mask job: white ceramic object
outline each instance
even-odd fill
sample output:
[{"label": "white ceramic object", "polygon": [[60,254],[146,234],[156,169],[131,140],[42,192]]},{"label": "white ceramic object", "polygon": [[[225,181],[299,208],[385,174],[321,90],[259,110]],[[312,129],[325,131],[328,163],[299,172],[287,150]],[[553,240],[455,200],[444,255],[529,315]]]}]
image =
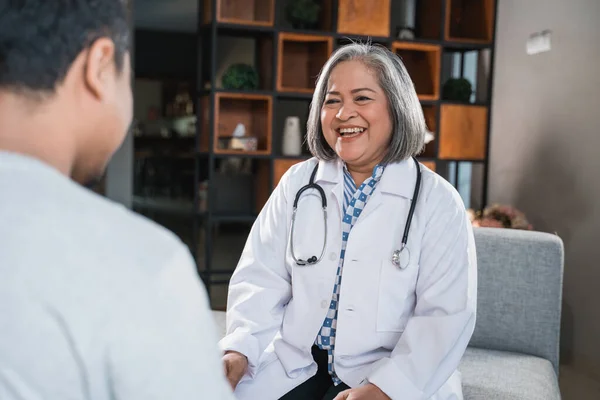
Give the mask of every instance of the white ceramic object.
[{"label": "white ceramic object", "polygon": [[283,155],[288,156],[297,156],[301,155],[302,149],[302,134],[300,128],[300,118],[295,116],[291,116],[286,118],[283,135],[283,142],[282,151]]},{"label": "white ceramic object", "polygon": [[243,123],[238,123],[232,135],[234,137],[244,137],[246,134],[246,130],[245,125],[241,124]]}]

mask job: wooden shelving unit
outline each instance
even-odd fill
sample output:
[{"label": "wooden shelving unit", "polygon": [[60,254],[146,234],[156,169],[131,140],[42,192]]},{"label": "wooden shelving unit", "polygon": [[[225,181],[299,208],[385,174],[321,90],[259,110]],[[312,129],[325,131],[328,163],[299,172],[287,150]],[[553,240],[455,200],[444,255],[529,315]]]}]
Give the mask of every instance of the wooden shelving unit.
[{"label": "wooden shelving unit", "polygon": [[[197,117],[196,136],[187,142],[187,156],[195,159],[193,215],[190,219],[194,231],[191,249],[198,262],[200,273],[210,291],[210,285],[227,283],[222,270],[232,270],[236,265],[214,266],[211,248],[216,241],[214,228],[226,223],[252,224],[285,172],[294,165],[310,157],[305,146],[301,155],[284,157],[282,150],[283,125],[288,116],[297,116],[304,128],[317,77],[323,65],[335,49],[351,40],[370,41],[387,47],[401,58],[415,86],[427,125],[434,138],[419,156],[420,162],[451,181],[459,163],[472,163],[482,167],[487,175],[491,94],[493,69],[477,76],[476,90],[486,95],[465,103],[442,98],[444,85],[452,77],[465,76],[465,54],[490,52],[489,66],[493,63],[496,0],[417,0],[414,22],[414,39],[398,40],[397,33],[401,23],[398,11],[405,0],[319,0],[320,13],[315,23],[300,27],[287,19],[286,8],[294,0],[199,0],[197,45],[198,53],[190,58],[198,60],[194,111]],[[233,90],[222,87],[221,77],[229,65],[242,62],[256,68],[259,86],[251,90]],[[239,150],[241,144],[251,142],[256,139],[256,150]],[[244,125],[245,136],[232,138],[238,124]],[[229,168],[242,168],[246,168],[243,176],[236,176]],[[486,204],[484,183],[482,204]],[[487,76],[487,81],[480,80],[480,76]]]}]

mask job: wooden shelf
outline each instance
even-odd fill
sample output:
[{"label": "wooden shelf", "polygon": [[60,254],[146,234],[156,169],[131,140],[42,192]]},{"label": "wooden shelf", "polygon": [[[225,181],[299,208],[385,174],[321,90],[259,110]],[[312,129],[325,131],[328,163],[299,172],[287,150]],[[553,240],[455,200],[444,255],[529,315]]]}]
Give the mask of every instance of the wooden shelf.
[{"label": "wooden shelf", "polygon": [[[240,24],[256,26],[274,26],[274,0],[217,0],[217,22],[222,23]],[[211,0],[204,0],[204,17],[205,23],[211,22]]]},{"label": "wooden shelf", "polygon": [[376,1],[370,0],[339,0],[337,24],[337,33],[356,35],[377,36],[386,37],[390,35],[390,0],[380,0]]},{"label": "wooden shelf", "polygon": [[[251,155],[270,154],[271,150],[272,130],[272,97],[267,95],[219,92],[215,94],[215,107],[213,132],[214,136],[213,145],[213,151],[218,154],[247,155]],[[221,139],[231,137],[234,130],[239,123],[245,124],[246,132],[246,137],[255,136],[258,142],[256,151],[235,150],[224,148],[220,145]]]},{"label": "wooden shelf", "polygon": [[446,21],[445,40],[450,41],[480,43],[491,43],[494,34],[493,30],[494,28],[495,0],[446,0]]},{"label": "wooden shelf", "polygon": [[436,153],[437,129],[437,123],[436,119],[438,111],[438,107],[434,105],[426,105],[421,108],[423,108],[423,112],[428,130],[432,132],[436,136],[435,139],[427,144],[424,150],[420,155],[420,157],[432,158],[436,158]]},{"label": "wooden shelf", "polygon": [[485,160],[486,155],[487,135],[487,128],[488,108],[484,106],[463,105],[449,104],[442,104],[440,110],[441,114],[440,117],[439,146],[438,150],[440,159],[463,160]]},{"label": "wooden shelf", "polygon": [[333,40],[332,36],[311,35],[288,33],[280,33],[278,38],[279,42],[279,46],[277,80],[277,91],[285,92],[313,93],[317,76],[333,50]]},{"label": "wooden shelf", "polygon": [[440,89],[441,47],[437,45],[396,41],[392,45],[392,50],[400,56],[410,76],[414,83],[419,99],[424,101],[429,100],[438,100]]}]

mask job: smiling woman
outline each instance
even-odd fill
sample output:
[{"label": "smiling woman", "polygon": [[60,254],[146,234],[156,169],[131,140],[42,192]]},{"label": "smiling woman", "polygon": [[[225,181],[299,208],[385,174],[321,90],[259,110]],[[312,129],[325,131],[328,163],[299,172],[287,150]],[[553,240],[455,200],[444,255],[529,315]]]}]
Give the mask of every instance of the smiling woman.
[{"label": "smiling woman", "polygon": [[414,159],[423,147],[427,126],[411,79],[399,57],[383,47],[355,43],[339,48],[323,66],[312,98],[307,127],[309,147],[315,157],[292,167],[284,175],[256,221],[229,286],[226,335],[220,343],[224,354],[225,371],[238,399],[275,398],[286,400],[303,399],[420,399],[447,400],[462,397],[461,380],[457,368],[474,329],[476,298],[476,263],[472,228],[460,196],[449,183]]},{"label": "smiling woman", "polygon": [[[370,175],[375,165],[381,162],[396,162],[418,154],[424,145],[425,122],[420,104],[410,77],[399,58],[381,46],[356,43],[343,47],[332,56],[321,71],[310,112],[307,130],[310,150],[321,159],[329,160],[339,157],[344,161],[358,184]],[[344,129],[353,129],[352,135],[347,135]]]}]

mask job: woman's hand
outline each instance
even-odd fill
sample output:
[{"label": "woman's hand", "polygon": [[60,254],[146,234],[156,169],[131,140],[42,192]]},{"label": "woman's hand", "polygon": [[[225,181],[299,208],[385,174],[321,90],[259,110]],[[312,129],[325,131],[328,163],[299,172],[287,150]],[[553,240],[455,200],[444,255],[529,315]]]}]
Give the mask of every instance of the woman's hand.
[{"label": "woman's hand", "polygon": [[366,385],[358,388],[353,389],[349,389],[339,393],[334,400],[391,400],[384,392],[379,389],[376,385],[370,383]]},{"label": "woman's hand", "polygon": [[225,374],[233,390],[236,388],[241,379],[247,371],[248,366],[248,362],[247,357],[242,354],[238,352],[232,351],[227,351],[223,357],[223,361],[225,370]]}]

